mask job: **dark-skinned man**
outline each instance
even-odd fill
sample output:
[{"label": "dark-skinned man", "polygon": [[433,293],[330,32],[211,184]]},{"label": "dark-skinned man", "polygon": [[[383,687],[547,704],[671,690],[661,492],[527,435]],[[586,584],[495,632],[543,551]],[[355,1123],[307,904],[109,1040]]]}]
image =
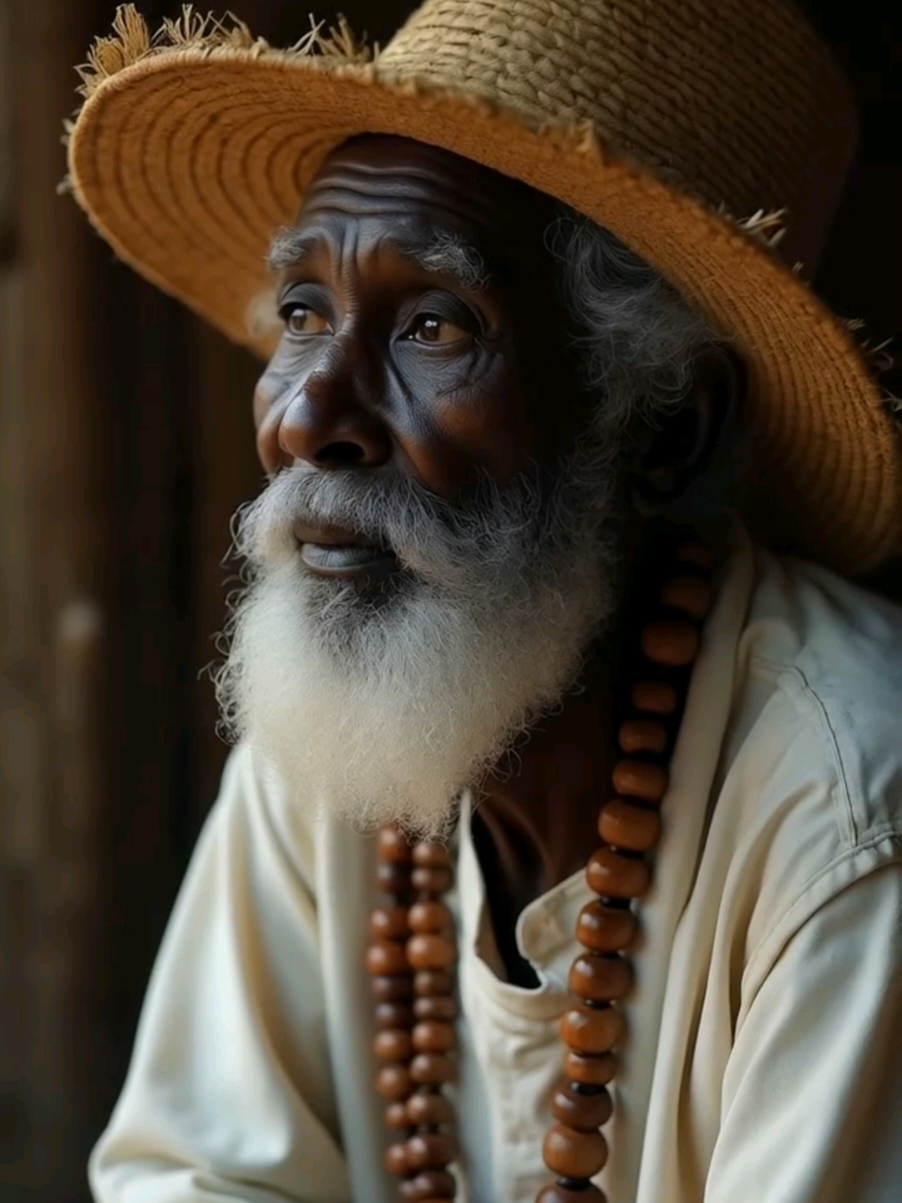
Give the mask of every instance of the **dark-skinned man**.
[{"label": "dark-skinned man", "polygon": [[[154,41],[130,5],[92,55],[69,153],[74,194],[123,258],[268,360],[253,401],[258,451],[270,482],[236,526],[249,577],[216,686],[237,744],[160,952],[123,1094],[91,1165],[101,1203],[211,1203],[216,1200],[517,1203],[890,1202],[900,1181],[899,990],[902,639],[898,612],[848,581],[898,549],[899,438],[860,353],[792,267],[817,253],[852,139],[847,93],[828,57],[794,11],[775,1],[751,16],[740,6],[428,2],[373,63],[345,29],[277,53],[239,27],[186,15]],[[775,209],[792,219],[777,254]]]}]

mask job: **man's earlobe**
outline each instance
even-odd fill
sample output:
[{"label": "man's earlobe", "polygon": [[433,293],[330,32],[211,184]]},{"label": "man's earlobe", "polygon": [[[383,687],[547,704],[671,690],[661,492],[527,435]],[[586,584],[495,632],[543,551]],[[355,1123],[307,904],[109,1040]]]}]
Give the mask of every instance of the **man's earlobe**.
[{"label": "man's earlobe", "polygon": [[722,441],[731,434],[744,392],[744,373],[738,358],[725,348],[713,347],[698,360],[692,385],[683,400],[656,414],[654,425],[644,423],[635,436],[636,453],[631,472],[631,498],[634,509],[646,516],[655,516],[676,507],[708,470]]}]

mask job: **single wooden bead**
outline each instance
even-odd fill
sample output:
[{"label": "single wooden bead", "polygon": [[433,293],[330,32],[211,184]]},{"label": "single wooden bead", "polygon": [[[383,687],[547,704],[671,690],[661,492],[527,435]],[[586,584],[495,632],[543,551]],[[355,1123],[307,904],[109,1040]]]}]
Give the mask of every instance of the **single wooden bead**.
[{"label": "single wooden bead", "polygon": [[618,735],[618,740],[621,751],[627,755],[643,752],[662,754],[667,746],[667,732],[662,724],[653,719],[630,719],[621,724]]},{"label": "single wooden bead", "polygon": [[546,1166],[553,1172],[569,1178],[591,1178],[602,1169],[607,1159],[608,1150],[607,1142],[600,1132],[579,1132],[560,1124],[554,1124],[549,1130],[543,1143],[542,1151]]},{"label": "single wooden bead", "polygon": [[410,1168],[408,1161],[407,1142],[401,1141],[390,1145],[386,1148],[384,1156],[384,1163],[388,1172],[399,1177],[407,1174]]},{"label": "single wooden bead", "polygon": [[381,859],[387,863],[408,864],[413,860],[413,851],[407,838],[400,829],[390,826],[383,826],[378,833],[378,852]]},{"label": "single wooden bead", "polygon": [[420,970],[413,975],[413,984],[415,992],[418,997],[443,996],[452,994],[454,989],[454,980],[453,975],[444,970]]},{"label": "single wooden bead", "polygon": [[445,995],[419,998],[414,1002],[413,1013],[417,1020],[453,1020],[457,1014],[457,1003],[453,996]]},{"label": "single wooden bead", "polygon": [[411,881],[414,889],[422,893],[441,895],[448,891],[453,883],[453,875],[451,869],[446,867],[435,867],[415,866],[411,875]]},{"label": "single wooden bead", "polygon": [[615,766],[612,775],[613,787],[619,796],[639,798],[652,804],[661,801],[667,789],[668,779],[666,771],[658,765],[627,759],[619,761]]},{"label": "single wooden bead", "polygon": [[377,1028],[382,1030],[397,1029],[411,1029],[414,1022],[414,1009],[403,1003],[379,1003],[375,1008],[374,1015]]},{"label": "single wooden bead", "polygon": [[454,930],[454,922],[452,914],[448,907],[438,901],[421,901],[414,904],[408,913],[410,930],[415,933],[440,933]]},{"label": "single wooden bead", "polygon": [[612,898],[639,898],[647,889],[650,878],[650,870],[645,861],[622,856],[611,848],[603,847],[592,855],[587,865],[586,876],[590,888],[600,896]]},{"label": "single wooden bead", "polygon": [[370,933],[374,939],[407,939],[410,929],[408,918],[408,911],[406,907],[397,906],[376,909],[370,915]]},{"label": "single wooden bead", "polygon": [[455,1198],[456,1192],[456,1180],[447,1170],[425,1170],[400,1184],[399,1191],[402,1203],[442,1203],[446,1200]]},{"label": "single wooden bead", "polygon": [[412,875],[408,866],[392,862],[380,862],[377,866],[376,875],[379,888],[385,893],[398,896],[408,895],[412,890]]},{"label": "single wooden bead", "polygon": [[457,1154],[456,1141],[450,1133],[418,1133],[407,1140],[407,1159],[411,1169],[442,1169],[454,1160]]},{"label": "single wooden bead", "polygon": [[455,1042],[455,1032],[452,1024],[433,1020],[428,1020],[417,1023],[413,1029],[412,1036],[413,1047],[422,1052],[446,1052],[454,1048]]},{"label": "single wooden bead", "polygon": [[555,1092],[552,1099],[551,1110],[555,1119],[571,1128],[580,1131],[591,1131],[596,1130],[606,1123],[612,1114],[613,1106],[610,1094],[606,1089],[602,1088],[596,1092],[582,1093],[574,1083],[563,1083]]},{"label": "single wooden bead", "polygon": [[637,806],[621,799],[611,799],[602,809],[599,816],[598,830],[602,839],[612,846],[638,852],[650,851],[658,844],[661,832],[661,818],[658,812],[647,807]]},{"label": "single wooden bead", "polygon": [[413,1046],[411,1032],[400,1029],[389,1029],[378,1033],[373,1042],[373,1050],[376,1057],[382,1061],[397,1062],[406,1061],[411,1055]]},{"label": "single wooden bead", "polygon": [[642,631],[640,637],[641,650],[648,660],[655,664],[670,667],[684,667],[690,665],[697,656],[700,644],[700,636],[696,627],[689,623],[680,621],[660,620],[648,624]]},{"label": "single wooden bead", "polygon": [[697,576],[682,576],[666,581],[661,590],[661,602],[665,606],[682,611],[699,621],[705,618],[710,610],[713,600],[713,588],[708,581]]},{"label": "single wooden bead", "polygon": [[410,1063],[409,1077],[415,1082],[421,1085],[441,1085],[454,1081],[456,1074],[456,1068],[453,1060],[447,1055],[440,1053],[429,1052],[417,1054]]},{"label": "single wooden bead", "polygon": [[638,921],[634,912],[628,909],[616,909],[605,907],[600,901],[593,901],[583,907],[578,917],[576,935],[580,943],[595,952],[606,953],[620,951],[630,946],[635,939],[638,931]]},{"label": "single wooden bead", "polygon": [[712,554],[704,544],[696,542],[687,542],[678,545],[675,549],[675,556],[677,560],[694,566],[704,572],[710,571],[713,563]]},{"label": "single wooden bead", "polygon": [[440,1093],[417,1091],[408,1098],[405,1106],[407,1121],[410,1126],[427,1125],[438,1126],[452,1124],[455,1118],[453,1107],[449,1099]]},{"label": "single wooden bead", "polygon": [[560,1021],[560,1029],[563,1042],[573,1051],[595,1056],[608,1052],[621,1042],[625,1029],[624,1019],[620,1011],[612,1007],[598,1009],[574,1008],[566,1012]]},{"label": "single wooden bead", "polygon": [[426,934],[416,934],[409,939],[406,945],[406,959],[415,970],[438,970],[445,969],[454,964],[456,957],[456,947],[453,939],[446,935]]},{"label": "single wooden bead", "polygon": [[676,710],[678,702],[676,690],[672,685],[663,682],[649,681],[639,681],[632,687],[631,696],[631,703],[638,711],[663,715],[670,715]]},{"label": "single wooden bead", "polygon": [[375,1086],[378,1093],[387,1098],[394,1100],[401,1100],[406,1098],[412,1090],[411,1076],[406,1066],[401,1064],[383,1066],[377,1071]]},{"label": "single wooden bead", "polygon": [[374,997],[378,1003],[401,1002],[412,999],[414,991],[414,981],[412,975],[406,973],[391,976],[373,975],[371,983],[371,989]]},{"label": "single wooden bead", "polygon": [[411,1126],[408,1120],[406,1106],[403,1101],[392,1102],[386,1107],[385,1114],[385,1122],[388,1127],[394,1130],[402,1130]]},{"label": "single wooden bead", "polygon": [[618,1067],[618,1060],[611,1052],[598,1056],[582,1054],[569,1049],[564,1058],[564,1072],[566,1077],[578,1083],[589,1086],[607,1086],[616,1074]]},{"label": "single wooden bead", "polygon": [[590,1183],[586,1188],[569,1188],[558,1183],[554,1183],[547,1186],[542,1189],[536,1199],[536,1203],[607,1203],[607,1196],[598,1187]]},{"label": "single wooden bead", "polygon": [[413,865],[431,868],[450,868],[452,864],[452,859],[448,848],[444,845],[435,841],[420,841],[413,846]]},{"label": "single wooden bead", "polygon": [[389,940],[376,940],[368,948],[366,954],[366,966],[369,973],[375,976],[387,976],[396,975],[408,968],[406,948],[405,943]]},{"label": "single wooden bead", "polygon": [[569,973],[568,984],[571,991],[582,998],[598,1002],[605,1002],[620,999],[630,992],[634,979],[634,973],[631,963],[624,958],[616,955],[604,956],[586,952],[573,962]]}]

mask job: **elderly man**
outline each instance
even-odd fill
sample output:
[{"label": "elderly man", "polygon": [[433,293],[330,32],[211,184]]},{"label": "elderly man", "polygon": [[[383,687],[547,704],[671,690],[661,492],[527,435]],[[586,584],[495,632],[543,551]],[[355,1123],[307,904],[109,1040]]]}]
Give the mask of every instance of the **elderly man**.
[{"label": "elderly man", "polygon": [[[862,356],[793,267],[816,256],[852,141],[848,97],[825,51],[784,4],[430,0],[373,62],[346,31],[275,52],[239,26],[185,16],[154,39],[129,5],[84,68],[86,102],[70,136],[71,184],[96,226],[126,260],[268,360],[254,399],[257,444],[270,484],[237,522],[238,548],[250,568],[217,689],[238,743],[160,952],[123,1095],[92,1161],[93,1189],[103,1203],[434,1201],[485,1203],[891,1203],[902,1181],[899,1011],[902,638],[899,613],[842,578],[876,565],[899,547],[900,440]],[[777,256],[774,207],[786,205],[792,224]]]}]

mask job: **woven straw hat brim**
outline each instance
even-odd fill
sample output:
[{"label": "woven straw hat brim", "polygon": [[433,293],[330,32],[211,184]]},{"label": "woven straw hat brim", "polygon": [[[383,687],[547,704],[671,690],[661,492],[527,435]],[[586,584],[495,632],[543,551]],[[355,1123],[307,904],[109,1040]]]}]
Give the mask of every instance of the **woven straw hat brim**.
[{"label": "woven straw hat brim", "polygon": [[308,186],[327,153],[352,136],[369,132],[402,135],[442,147],[548,192],[615,233],[693,301],[740,353],[748,369],[747,417],[755,446],[748,521],[761,540],[810,556],[850,574],[867,571],[898,551],[902,493],[899,438],[867,362],[850,333],[759,237],[606,146],[589,127],[539,127],[484,100],[381,75],[377,64],[340,63],[281,51],[222,47],[158,51],[95,82],[69,139],[70,182],[77,199],[120,258],[236,341],[265,356],[273,347],[272,288],[264,257],[273,231],[294,220]]}]

